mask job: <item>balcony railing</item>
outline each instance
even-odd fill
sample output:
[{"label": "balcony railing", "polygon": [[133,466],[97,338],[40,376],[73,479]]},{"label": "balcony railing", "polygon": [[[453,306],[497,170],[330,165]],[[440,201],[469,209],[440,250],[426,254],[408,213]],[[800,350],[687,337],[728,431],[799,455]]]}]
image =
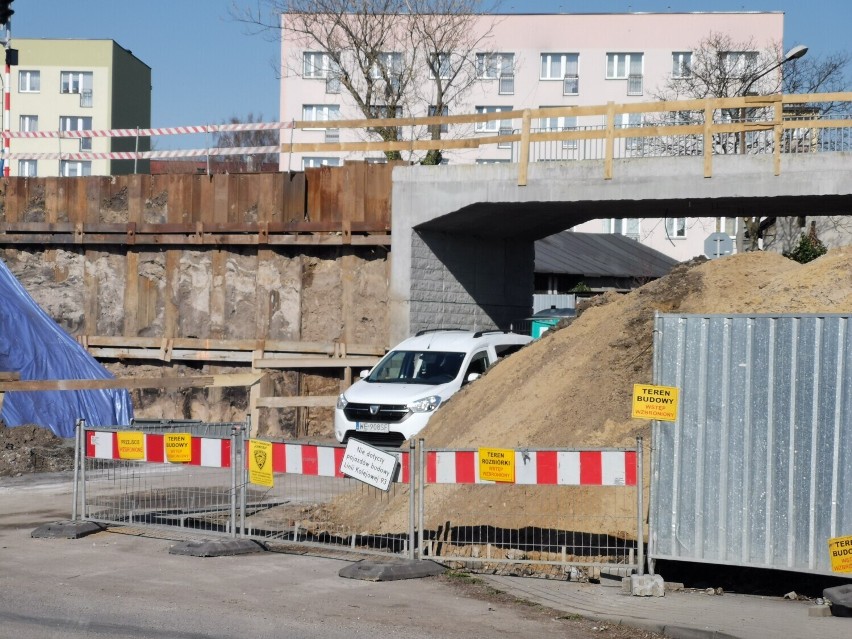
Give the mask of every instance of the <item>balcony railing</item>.
[{"label": "balcony railing", "polygon": [[504,95],[510,95],[514,94],[514,90],[515,80],[514,74],[509,73],[505,73],[500,75],[499,82],[499,94]]},{"label": "balcony railing", "polygon": [[91,108],[93,105],[93,91],[90,89],[85,89],[80,91],[80,107],[87,108]]},{"label": "balcony railing", "polygon": [[643,75],[630,75],[628,78],[627,95],[643,95]]},{"label": "balcony railing", "polygon": [[579,92],[579,79],[578,75],[565,75],[563,82],[563,95],[577,95]]}]

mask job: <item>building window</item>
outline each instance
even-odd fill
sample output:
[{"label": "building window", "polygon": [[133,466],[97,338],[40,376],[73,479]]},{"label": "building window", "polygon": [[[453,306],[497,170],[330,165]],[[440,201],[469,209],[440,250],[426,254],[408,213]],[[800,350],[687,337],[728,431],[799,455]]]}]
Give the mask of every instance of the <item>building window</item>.
[{"label": "building window", "polygon": [[302,162],[302,166],[303,170],[307,168],[315,168],[323,166],[341,166],[342,162],[341,158],[331,157],[303,157]]},{"label": "building window", "polygon": [[[501,120],[496,119],[492,120],[475,123],[475,132],[501,132],[506,131],[506,134],[510,134],[512,124],[511,120]],[[513,110],[511,106],[476,106],[476,114],[497,113]]]},{"label": "building window", "polygon": [[742,78],[754,71],[758,60],[758,53],[755,51],[730,51],[720,53],[725,70],[729,77],[736,78]]},{"label": "building window", "polygon": [[92,72],[62,71],[60,79],[60,93],[66,93],[79,94],[85,90],[92,91],[92,86],[93,76]]},{"label": "building window", "polygon": [[329,63],[329,57],[326,53],[309,51],[303,53],[303,78],[325,78],[329,76],[329,71],[331,67]]},{"label": "building window", "polygon": [[686,238],[686,217],[678,217],[676,218],[666,218],[665,223],[666,233],[668,238]]},{"label": "building window", "polygon": [[19,130],[23,132],[38,132],[38,115],[20,115]]},{"label": "building window", "polygon": [[65,177],[78,177],[91,176],[91,161],[80,161],[60,160],[60,174]]},{"label": "building window", "polygon": [[[555,132],[562,131],[577,130],[577,116],[561,116],[556,117],[541,118],[539,121],[539,127],[541,131],[546,132],[554,131]],[[562,140],[562,149],[576,149],[578,145],[578,140]]]},{"label": "building window", "polygon": [[[92,131],[92,117],[70,116],[60,116],[60,131]],[[80,140],[80,150],[85,151],[92,149],[92,139],[89,137],[82,137]]]},{"label": "building window", "polygon": [[502,75],[514,73],[514,53],[477,53],[475,62],[476,66],[476,76],[480,79],[499,79]]},{"label": "building window", "polygon": [[21,177],[37,177],[37,160],[19,160],[18,165],[18,175]]},{"label": "building window", "polygon": [[738,217],[717,217],[715,228],[716,232],[723,232],[732,237],[735,237],[737,233],[738,223]]},{"label": "building window", "polygon": [[540,80],[562,80],[567,76],[578,76],[579,53],[542,53],[540,57]]},{"label": "building window", "polygon": [[386,76],[392,81],[400,76],[403,70],[403,60],[402,53],[396,52],[383,52],[379,54],[378,58],[373,64],[370,71],[372,79],[379,80]]},{"label": "building window", "polygon": [[19,82],[18,89],[20,93],[36,93],[40,92],[40,71],[30,70],[21,70],[19,73]]},{"label": "building window", "polygon": [[692,52],[674,52],[672,55],[672,78],[686,78],[691,76]]},{"label": "building window", "polygon": [[606,79],[627,79],[637,76],[641,77],[643,73],[643,53],[632,53],[607,53]]},{"label": "building window", "polygon": [[476,164],[480,164],[484,165],[489,164],[494,164],[509,163],[510,159],[489,159],[481,158],[475,160]]},{"label": "building window", "polygon": [[[428,114],[430,117],[439,115],[437,111],[437,107],[434,105],[430,105],[428,109]],[[449,110],[447,105],[444,105],[441,110],[440,116],[449,116]],[[448,133],[448,124],[444,123],[439,125],[441,133]]]},{"label": "building window", "polygon": [[449,53],[440,52],[438,53],[432,54],[430,62],[429,77],[431,79],[436,79],[436,71],[437,73],[437,78],[444,79],[450,79],[452,74],[451,54]]},{"label": "building window", "polygon": [[[310,122],[322,122],[340,119],[340,109],[339,105],[303,105],[303,109],[302,120]],[[321,126],[311,127],[305,130],[313,130],[326,128]]]},{"label": "building window", "polygon": [[640,236],[640,222],[639,218],[611,218],[605,221],[605,231],[614,234],[620,234],[633,239],[638,240]]}]

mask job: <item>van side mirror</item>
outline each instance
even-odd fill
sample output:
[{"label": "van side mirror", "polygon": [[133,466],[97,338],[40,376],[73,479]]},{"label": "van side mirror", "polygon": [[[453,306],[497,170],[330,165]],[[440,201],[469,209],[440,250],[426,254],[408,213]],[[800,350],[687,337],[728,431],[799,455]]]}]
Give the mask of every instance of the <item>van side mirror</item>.
[{"label": "van side mirror", "polygon": [[360,371],[359,376],[361,379],[365,379],[369,374],[370,373],[369,369],[365,369]]},{"label": "van side mirror", "polygon": [[466,383],[470,383],[470,382],[474,381],[480,377],[480,373],[469,373],[466,379]]}]

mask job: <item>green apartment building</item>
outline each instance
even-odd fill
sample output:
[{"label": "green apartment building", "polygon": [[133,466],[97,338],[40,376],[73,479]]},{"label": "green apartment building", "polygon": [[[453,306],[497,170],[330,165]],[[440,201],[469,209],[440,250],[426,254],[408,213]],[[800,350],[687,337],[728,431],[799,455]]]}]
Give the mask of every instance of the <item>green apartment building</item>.
[{"label": "green apartment building", "polygon": [[[12,44],[19,52],[19,64],[11,69],[10,121],[5,126],[11,131],[43,132],[151,128],[151,68],[112,40],[15,39]],[[7,159],[11,176],[30,177],[99,175],[103,176],[133,173],[149,173],[149,161],[68,157],[69,154],[150,151],[150,138],[122,137],[67,138],[53,137],[11,138]]]}]

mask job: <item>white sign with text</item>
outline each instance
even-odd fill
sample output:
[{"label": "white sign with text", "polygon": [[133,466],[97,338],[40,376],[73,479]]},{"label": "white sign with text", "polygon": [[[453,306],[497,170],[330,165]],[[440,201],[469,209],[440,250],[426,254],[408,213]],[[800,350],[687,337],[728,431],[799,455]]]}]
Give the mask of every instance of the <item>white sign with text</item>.
[{"label": "white sign with text", "polygon": [[396,456],[371,446],[363,442],[349,438],[340,469],[342,473],[385,491],[389,490],[390,485],[394,478],[398,461]]}]

